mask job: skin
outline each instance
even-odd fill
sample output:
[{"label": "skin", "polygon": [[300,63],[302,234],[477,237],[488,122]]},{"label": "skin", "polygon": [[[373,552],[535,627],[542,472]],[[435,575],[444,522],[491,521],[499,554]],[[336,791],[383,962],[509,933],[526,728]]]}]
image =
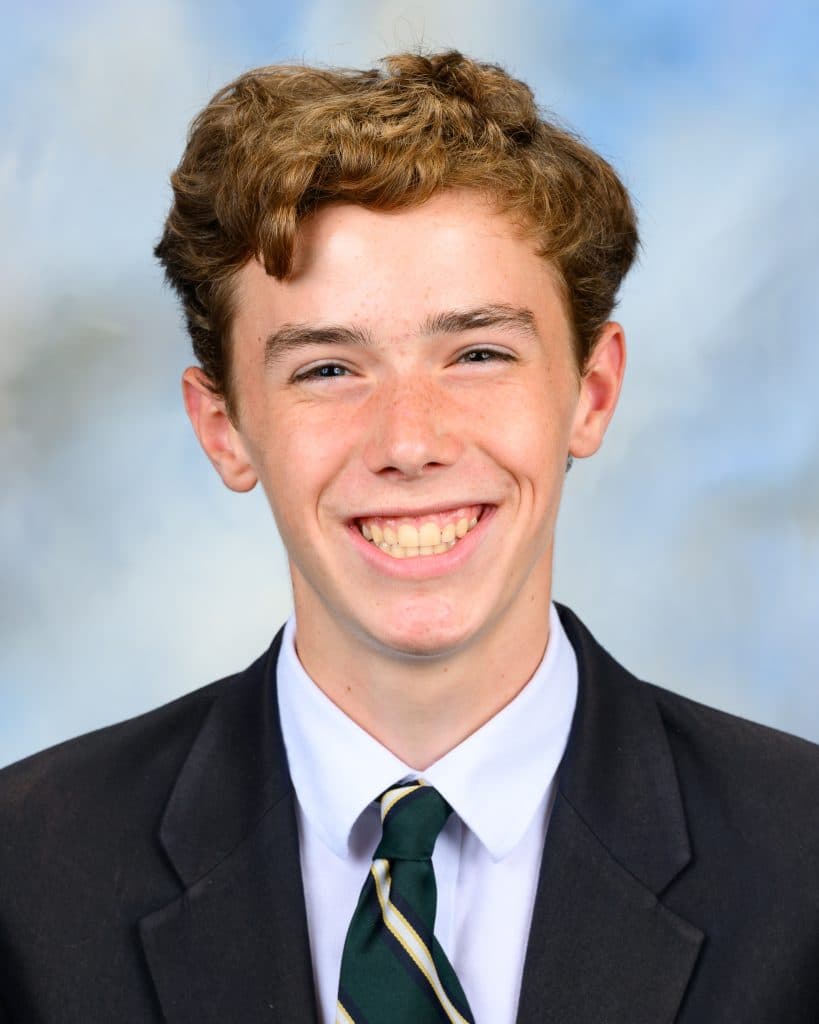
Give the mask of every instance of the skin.
[{"label": "skin", "polygon": [[[182,377],[186,409],[202,446],[227,487],[244,492],[261,482],[289,556],[297,622],[297,650],[306,671],[333,702],[406,763],[422,771],[487,721],[521,691],[542,658],[548,639],[554,533],[568,453],[580,459],[597,452],[617,403],[625,364],[625,340],[620,324],[606,323],[582,375],[574,361],[569,323],[554,272],[510,219],[477,193],[450,190],[409,211],[375,212],[350,204],[326,205],[301,226],[293,275],[284,282],[267,275],[255,259],[239,271],[232,339],[235,422],[228,415],[223,400],[209,392],[200,369],[191,366]],[[363,542],[352,521],[366,514],[451,508],[482,503],[486,509],[464,558],[445,555],[394,561]],[[533,328],[500,325],[447,333],[421,331],[424,320],[437,313],[491,305],[530,310]],[[370,346],[328,342],[288,348],[265,360],[265,343],[272,332],[291,325],[348,325],[368,332]]]}]

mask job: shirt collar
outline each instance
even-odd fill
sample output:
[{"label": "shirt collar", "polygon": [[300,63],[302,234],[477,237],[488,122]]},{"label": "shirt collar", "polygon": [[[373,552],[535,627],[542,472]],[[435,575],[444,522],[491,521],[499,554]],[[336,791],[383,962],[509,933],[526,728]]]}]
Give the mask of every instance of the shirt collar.
[{"label": "shirt collar", "polygon": [[566,746],[577,696],[577,662],[554,606],[550,607],[550,638],[542,661],[518,695],[479,729],[421,774],[408,766],[355,723],[324,694],[303,669],[295,649],[296,618],[288,619],[277,663],[278,698],[281,724],[292,780],[303,813],[328,847],[340,857],[348,856],[350,836],[357,819],[380,793],[401,779],[422,777],[437,789],[497,862],[511,852],[523,837],[551,785]]}]

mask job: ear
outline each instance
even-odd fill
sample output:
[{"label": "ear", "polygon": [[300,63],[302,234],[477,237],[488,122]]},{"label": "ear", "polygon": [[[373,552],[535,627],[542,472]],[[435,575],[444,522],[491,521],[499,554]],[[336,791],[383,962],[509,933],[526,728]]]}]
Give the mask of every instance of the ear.
[{"label": "ear", "polygon": [[580,382],[580,392],[571,432],[569,450],[571,455],[581,458],[593,455],[599,448],[618,401],[626,363],[625,334],[620,324],[608,321],[603,327],[588,360]]},{"label": "ear", "polygon": [[257,476],[245,449],[242,439],[227,413],[224,399],[214,393],[208,386],[206,376],[199,367],[190,367],[183,373],[182,382],[184,404],[195,433],[203,449],[226,486],[232,490],[242,493],[251,490],[257,482]]}]

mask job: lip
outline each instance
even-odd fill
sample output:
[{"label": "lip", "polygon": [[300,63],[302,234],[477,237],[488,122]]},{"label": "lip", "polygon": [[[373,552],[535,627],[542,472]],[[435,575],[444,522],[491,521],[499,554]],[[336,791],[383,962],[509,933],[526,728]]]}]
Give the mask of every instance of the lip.
[{"label": "lip", "polygon": [[418,509],[400,508],[395,507],[387,509],[372,510],[358,514],[349,521],[354,524],[364,522],[373,519],[408,518],[422,518],[426,516],[442,515],[451,512],[455,512],[463,508],[476,507],[481,507],[483,516],[489,509],[495,507],[480,501],[464,501],[457,504],[450,504],[437,506],[433,505],[424,506]]},{"label": "lip", "polygon": [[[400,580],[428,580],[444,575],[458,568],[467,561],[482,541],[484,534],[496,511],[496,505],[482,505],[483,510],[476,526],[470,531],[450,550],[441,554],[398,559],[385,553],[374,544],[363,537],[356,522],[366,516],[359,517],[348,524],[348,531],[352,541],[368,564],[381,574]],[[427,508],[420,515],[450,510],[446,508],[431,510]],[[389,513],[394,516],[420,513]]]}]

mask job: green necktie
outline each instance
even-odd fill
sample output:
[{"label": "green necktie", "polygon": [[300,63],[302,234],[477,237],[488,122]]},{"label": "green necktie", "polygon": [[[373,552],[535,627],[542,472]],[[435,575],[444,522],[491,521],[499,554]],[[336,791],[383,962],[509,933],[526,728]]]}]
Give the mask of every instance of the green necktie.
[{"label": "green necktie", "polygon": [[442,948],[433,935],[437,899],[434,872],[431,860],[435,842],[452,809],[435,789],[420,781],[388,789],[381,797],[382,836],[348,930],[342,958],[336,1023],[344,1024],[475,1024],[463,990]]}]

